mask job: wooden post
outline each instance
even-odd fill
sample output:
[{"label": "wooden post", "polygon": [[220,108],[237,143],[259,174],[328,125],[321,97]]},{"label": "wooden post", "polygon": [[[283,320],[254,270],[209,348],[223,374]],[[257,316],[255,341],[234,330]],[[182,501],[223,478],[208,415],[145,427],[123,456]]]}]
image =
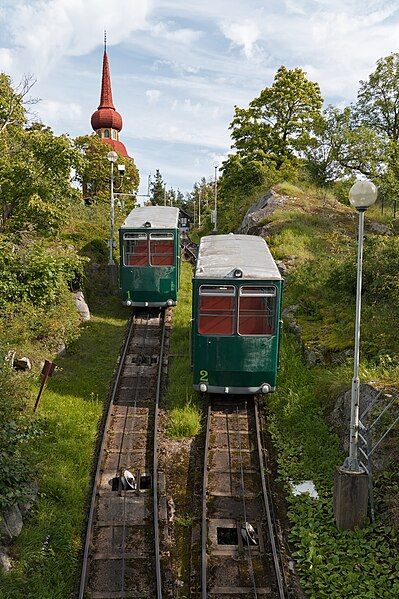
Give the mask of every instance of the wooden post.
[{"label": "wooden post", "polygon": [[37,398],[34,407],[33,411],[36,412],[43,392],[46,383],[48,379],[53,373],[55,369],[55,364],[49,360],[45,360],[43,368],[41,374],[41,383]]}]

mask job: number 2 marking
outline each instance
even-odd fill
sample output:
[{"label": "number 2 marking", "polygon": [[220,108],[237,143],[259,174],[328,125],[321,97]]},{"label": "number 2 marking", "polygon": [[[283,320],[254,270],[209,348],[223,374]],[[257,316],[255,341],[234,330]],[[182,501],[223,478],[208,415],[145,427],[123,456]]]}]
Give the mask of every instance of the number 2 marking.
[{"label": "number 2 marking", "polygon": [[207,382],[208,380],[208,371],[204,370],[200,370],[200,381],[203,382]]}]

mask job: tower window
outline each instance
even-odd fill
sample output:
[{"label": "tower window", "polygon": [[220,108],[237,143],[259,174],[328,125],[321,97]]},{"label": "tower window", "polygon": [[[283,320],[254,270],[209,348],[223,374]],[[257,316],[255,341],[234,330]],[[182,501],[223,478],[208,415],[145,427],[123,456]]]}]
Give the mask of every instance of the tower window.
[{"label": "tower window", "polygon": [[109,138],[110,137],[110,133],[108,129],[105,129],[104,132],[104,136],[105,138]]},{"label": "tower window", "polygon": [[101,131],[98,131],[97,134],[100,139],[101,139],[102,136]]},{"label": "tower window", "polygon": [[115,130],[112,130],[112,139],[116,140],[117,138],[117,134]]}]

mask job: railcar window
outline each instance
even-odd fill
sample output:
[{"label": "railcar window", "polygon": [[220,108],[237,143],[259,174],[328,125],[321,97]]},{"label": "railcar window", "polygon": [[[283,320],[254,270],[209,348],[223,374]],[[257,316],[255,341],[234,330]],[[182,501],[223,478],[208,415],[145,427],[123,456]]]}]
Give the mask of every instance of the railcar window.
[{"label": "railcar window", "polygon": [[129,266],[145,266],[149,264],[148,237],[146,233],[126,233],[124,236],[124,265]]},{"label": "railcar window", "polygon": [[174,237],[173,233],[150,233],[150,264],[153,266],[173,266],[174,262]]},{"label": "railcar window", "polygon": [[200,295],[199,300],[199,313],[198,330],[200,334],[209,335],[232,335],[234,332],[235,286],[201,286],[199,291]]},{"label": "railcar window", "polygon": [[239,299],[238,320],[238,333],[241,335],[272,335],[275,331],[276,295],[276,288],[271,286],[269,287],[252,287],[242,286],[240,289]]}]

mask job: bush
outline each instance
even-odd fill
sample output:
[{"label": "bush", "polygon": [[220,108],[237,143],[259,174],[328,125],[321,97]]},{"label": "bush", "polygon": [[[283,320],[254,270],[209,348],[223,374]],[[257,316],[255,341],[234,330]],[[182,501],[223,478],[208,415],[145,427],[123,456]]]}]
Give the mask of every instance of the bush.
[{"label": "bush", "polygon": [[75,250],[64,246],[51,244],[42,240],[35,243],[34,239],[28,239],[24,243],[17,245],[3,238],[0,242],[0,270],[2,274],[2,279],[0,283],[0,306],[4,309],[7,303],[27,302],[42,308],[57,304],[59,297],[72,281],[82,278],[85,259],[78,256]]},{"label": "bush", "polygon": [[0,363],[0,509],[4,508],[24,500],[27,492],[27,488],[32,476],[32,456],[29,442],[41,432],[40,426],[23,413],[26,401],[26,396],[23,392],[18,378],[5,363]]},{"label": "bush", "polygon": [[[399,301],[399,240],[396,236],[391,238],[379,236],[365,237],[363,272],[363,293],[370,303],[385,301],[393,304]],[[354,246],[352,251],[345,256],[342,261],[331,270],[328,283],[333,288],[352,297],[356,295],[356,270],[357,266],[356,255],[356,249]]]}]

